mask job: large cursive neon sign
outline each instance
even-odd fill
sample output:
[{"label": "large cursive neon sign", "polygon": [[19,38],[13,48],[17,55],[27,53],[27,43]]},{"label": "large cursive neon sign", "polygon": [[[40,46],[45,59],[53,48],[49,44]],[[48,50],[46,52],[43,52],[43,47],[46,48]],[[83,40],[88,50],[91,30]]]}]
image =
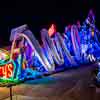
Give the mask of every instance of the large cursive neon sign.
[{"label": "large cursive neon sign", "polygon": [[0,77],[7,78],[8,78],[12,77],[14,68],[12,63],[10,63],[0,66]]}]

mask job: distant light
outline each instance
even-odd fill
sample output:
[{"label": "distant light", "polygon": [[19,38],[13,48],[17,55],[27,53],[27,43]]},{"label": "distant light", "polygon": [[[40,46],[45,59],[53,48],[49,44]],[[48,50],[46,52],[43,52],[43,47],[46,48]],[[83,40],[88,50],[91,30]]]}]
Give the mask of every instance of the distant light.
[{"label": "distant light", "polygon": [[52,24],[48,31],[48,33],[50,37],[55,34],[56,30],[56,28],[54,24]]},{"label": "distant light", "polygon": [[98,62],[99,67],[100,66],[100,62]]}]

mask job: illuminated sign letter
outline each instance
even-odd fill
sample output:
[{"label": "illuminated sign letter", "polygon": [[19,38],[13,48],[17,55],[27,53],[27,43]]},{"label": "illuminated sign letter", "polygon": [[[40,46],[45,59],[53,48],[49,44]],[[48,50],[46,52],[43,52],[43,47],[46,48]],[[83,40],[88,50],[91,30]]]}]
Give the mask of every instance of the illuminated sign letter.
[{"label": "illuminated sign letter", "polygon": [[13,70],[14,68],[12,63],[10,63],[0,66],[0,77],[7,78],[8,78],[12,77],[13,73]]}]

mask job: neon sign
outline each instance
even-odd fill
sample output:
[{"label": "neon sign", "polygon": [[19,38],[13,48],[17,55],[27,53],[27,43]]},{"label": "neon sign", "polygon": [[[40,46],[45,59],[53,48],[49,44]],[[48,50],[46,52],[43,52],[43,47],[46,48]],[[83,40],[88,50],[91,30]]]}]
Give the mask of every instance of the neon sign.
[{"label": "neon sign", "polygon": [[12,63],[10,63],[0,66],[0,77],[7,78],[8,78],[12,77],[14,68]]}]

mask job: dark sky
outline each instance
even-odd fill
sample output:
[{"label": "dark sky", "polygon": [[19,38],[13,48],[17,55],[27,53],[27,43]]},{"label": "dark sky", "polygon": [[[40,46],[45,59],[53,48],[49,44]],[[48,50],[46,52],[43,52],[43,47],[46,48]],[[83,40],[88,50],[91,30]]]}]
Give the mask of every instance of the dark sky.
[{"label": "dark sky", "polygon": [[86,17],[88,13],[89,9],[93,8],[95,12],[96,16],[96,24],[100,30],[100,14],[99,7],[100,5],[99,0],[63,0],[27,0],[3,0],[2,4],[1,2],[0,5],[0,40],[2,39],[4,44],[7,43],[9,43],[9,37],[11,28],[19,26],[24,24],[28,24],[30,28],[36,36],[38,39],[39,37],[39,32],[43,27],[47,27],[48,28],[51,23],[56,23],[58,31],[63,32],[64,28],[64,26],[69,24],[70,23],[76,23],[77,20],[80,20],[82,23]]}]

